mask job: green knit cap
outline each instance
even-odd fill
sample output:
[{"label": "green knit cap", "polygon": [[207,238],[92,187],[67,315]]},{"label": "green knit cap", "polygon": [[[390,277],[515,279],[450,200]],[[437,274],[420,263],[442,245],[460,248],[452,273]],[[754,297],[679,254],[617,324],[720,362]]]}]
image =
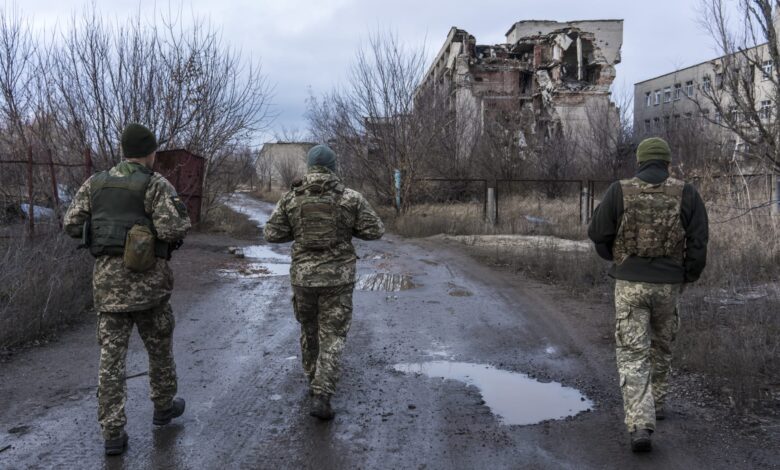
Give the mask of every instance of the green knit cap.
[{"label": "green knit cap", "polygon": [[336,170],[336,160],[337,158],[335,152],[328,146],[324,144],[319,144],[310,149],[307,155],[307,164],[309,167],[316,166],[321,166],[329,169],[335,172]]},{"label": "green knit cap", "polygon": [[153,153],[158,148],[158,144],[155,135],[145,126],[136,123],[132,123],[126,126],[121,136],[121,147],[125,158],[143,158]]},{"label": "green knit cap", "polygon": [[671,162],[671,151],[669,145],[663,138],[653,137],[644,140],[639,144],[636,153],[638,163],[643,163],[652,160],[662,160],[667,162]]}]

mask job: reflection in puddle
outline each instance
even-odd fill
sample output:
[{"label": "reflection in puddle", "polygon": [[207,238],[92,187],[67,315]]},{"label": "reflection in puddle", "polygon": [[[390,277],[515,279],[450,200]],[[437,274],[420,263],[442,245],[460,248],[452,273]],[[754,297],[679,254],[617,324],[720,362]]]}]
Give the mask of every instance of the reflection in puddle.
[{"label": "reflection in puddle", "polygon": [[254,246],[247,246],[242,248],[245,257],[248,258],[264,260],[274,260],[286,263],[290,263],[291,259],[289,255],[280,254],[272,250],[271,247],[264,245],[256,245]]},{"label": "reflection in puddle", "polygon": [[259,263],[247,263],[234,268],[220,269],[219,272],[222,276],[233,278],[258,278],[276,276],[284,276],[289,275],[290,264]]},{"label": "reflection in puddle", "polygon": [[456,380],[478,388],[486,404],[504,425],[529,425],[552,419],[562,419],[592,409],[593,403],[576,390],[555,382],[547,383],[538,382],[524,374],[497,369],[489,365],[443,361],[434,361],[414,364],[398,364],[392,367],[398,371],[411,374],[421,374],[429,377]]},{"label": "reflection in puddle", "polygon": [[242,247],[243,257],[252,261],[229,268],[219,270],[220,274],[226,277],[239,278],[258,278],[276,276],[285,276],[289,275],[290,265],[291,261],[290,256],[278,253],[272,250],[269,246],[263,245]]},{"label": "reflection in puddle", "polygon": [[377,273],[360,275],[356,284],[356,289],[367,291],[378,291],[395,292],[415,288],[416,286],[412,281],[412,276],[405,274]]}]

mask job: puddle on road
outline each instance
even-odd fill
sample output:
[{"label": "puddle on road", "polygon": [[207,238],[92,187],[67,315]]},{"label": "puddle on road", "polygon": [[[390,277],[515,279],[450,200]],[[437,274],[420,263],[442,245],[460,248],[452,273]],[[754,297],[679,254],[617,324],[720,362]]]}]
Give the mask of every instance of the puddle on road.
[{"label": "puddle on road", "polygon": [[395,292],[412,289],[417,287],[412,281],[412,276],[405,274],[379,273],[373,273],[360,275],[356,284],[356,289],[367,291],[378,291]]},{"label": "puddle on road", "polygon": [[577,390],[555,382],[543,383],[533,379],[525,374],[501,370],[488,365],[445,361],[434,361],[425,363],[407,364],[396,364],[393,368],[397,371],[409,374],[419,374],[434,378],[456,380],[478,388],[486,404],[502,423],[508,425],[530,425],[553,419],[562,419],[592,409],[593,403]]},{"label": "puddle on road", "polygon": [[269,246],[263,245],[241,247],[241,249],[245,258],[251,261],[234,267],[218,270],[222,276],[234,278],[248,278],[250,279],[277,276],[285,276],[289,275],[290,265],[291,261],[290,256],[278,253],[272,250]]},{"label": "puddle on road", "polygon": [[278,276],[285,276],[289,275],[290,265],[282,264],[248,263],[232,268],[227,268],[218,270],[221,276],[232,278],[245,278],[249,279]]},{"label": "puddle on road", "polygon": [[265,261],[275,261],[289,264],[291,260],[290,256],[275,252],[272,248],[266,245],[256,245],[252,246],[247,246],[242,248],[245,257]]}]

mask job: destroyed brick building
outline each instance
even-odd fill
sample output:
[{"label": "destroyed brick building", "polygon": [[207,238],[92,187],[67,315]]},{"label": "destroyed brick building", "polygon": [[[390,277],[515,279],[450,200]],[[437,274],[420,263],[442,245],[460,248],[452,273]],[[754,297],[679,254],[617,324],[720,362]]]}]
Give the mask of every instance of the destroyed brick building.
[{"label": "destroyed brick building", "polygon": [[605,116],[596,116],[593,109],[616,116],[618,112],[610,98],[610,87],[616,77],[615,66],[620,62],[623,31],[623,20],[595,20],[566,22],[544,21],[521,21],[514,24],[506,34],[506,43],[493,45],[481,45],[465,30],[453,27],[425,77],[417,93],[427,92],[449,101],[450,110],[456,112],[460,138],[472,141],[492,123],[502,122],[511,130],[520,150],[542,139],[558,138],[563,135],[574,136],[584,145],[592,130],[594,118],[603,120]]}]

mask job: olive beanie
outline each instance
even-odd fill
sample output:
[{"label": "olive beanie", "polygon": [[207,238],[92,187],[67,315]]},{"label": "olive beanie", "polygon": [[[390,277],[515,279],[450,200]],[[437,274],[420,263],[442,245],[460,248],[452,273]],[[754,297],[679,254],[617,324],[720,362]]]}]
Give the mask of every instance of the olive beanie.
[{"label": "olive beanie", "polygon": [[654,160],[660,160],[668,162],[671,162],[671,151],[669,145],[664,139],[656,137],[644,139],[639,145],[636,152],[637,162],[641,164],[647,161]]},{"label": "olive beanie", "polygon": [[142,125],[136,123],[132,123],[126,126],[121,136],[121,147],[125,158],[143,158],[153,153],[159,147],[155,135],[149,129]]}]

